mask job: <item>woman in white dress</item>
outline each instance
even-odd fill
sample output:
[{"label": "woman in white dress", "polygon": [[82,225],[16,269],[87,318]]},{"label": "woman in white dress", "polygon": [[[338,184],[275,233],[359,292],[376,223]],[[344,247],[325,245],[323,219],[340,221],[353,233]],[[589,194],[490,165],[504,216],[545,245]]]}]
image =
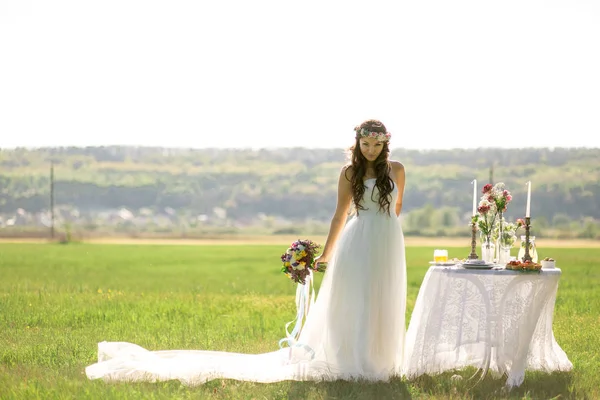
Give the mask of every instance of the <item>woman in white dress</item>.
[{"label": "woman in white dress", "polygon": [[[328,264],[316,301],[312,306],[297,341],[290,347],[263,354],[248,354],[195,350],[149,351],[129,342],[100,342],[98,348],[98,362],[85,368],[89,379],[103,378],[108,381],[153,381],[177,379],[188,385],[201,384],[211,379],[220,378],[260,382],[273,382],[285,380],[326,380],[349,379],[385,380],[401,374],[404,348],[406,293],[406,271],[403,234],[399,217],[401,211],[405,180],[404,166],[399,162],[389,160],[389,133],[379,120],[367,120],[355,128],[355,144],[350,148],[351,162],[342,168],[339,178],[337,204],[322,255],[315,262]],[[346,221],[351,208],[355,209],[354,217]]]}]

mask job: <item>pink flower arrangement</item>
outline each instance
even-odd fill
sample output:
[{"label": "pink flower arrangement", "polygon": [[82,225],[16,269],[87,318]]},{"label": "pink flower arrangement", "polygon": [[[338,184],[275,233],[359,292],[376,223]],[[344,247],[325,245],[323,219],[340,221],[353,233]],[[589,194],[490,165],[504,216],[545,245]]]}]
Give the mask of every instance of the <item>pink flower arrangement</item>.
[{"label": "pink flower arrangement", "polygon": [[496,213],[500,212],[501,213],[506,212],[508,204],[512,201],[512,196],[510,192],[506,190],[503,182],[500,182],[495,185],[489,184],[485,185],[482,190],[482,199],[484,198],[495,207]]},{"label": "pink flower arrangement", "polygon": [[508,190],[507,191],[505,187],[503,182],[499,182],[493,186],[490,182],[482,188],[481,192],[483,193],[482,199],[486,198],[485,199],[494,206],[496,213],[504,213],[508,207],[508,203],[512,202],[512,196]]},{"label": "pink flower arrangement", "polygon": [[512,195],[505,187],[504,182],[500,182],[495,185],[487,183],[482,189],[482,195],[478,207],[477,206],[478,215],[474,216],[472,222],[476,224],[481,232],[481,234],[485,236],[488,242],[491,240],[491,236],[495,226],[497,218],[502,224],[502,215],[507,209],[508,204],[512,201]]}]

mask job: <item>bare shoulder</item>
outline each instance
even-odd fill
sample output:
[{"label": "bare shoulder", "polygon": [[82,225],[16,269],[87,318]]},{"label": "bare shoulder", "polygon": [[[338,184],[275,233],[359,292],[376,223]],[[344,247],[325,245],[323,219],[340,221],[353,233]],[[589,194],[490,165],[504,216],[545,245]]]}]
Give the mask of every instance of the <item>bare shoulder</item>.
[{"label": "bare shoulder", "polygon": [[340,175],[340,180],[343,176],[347,182],[350,182],[354,172],[353,168],[351,164],[346,164],[341,168]]},{"label": "bare shoulder", "polygon": [[391,170],[391,175],[396,183],[401,187],[404,187],[405,183],[405,170],[404,166],[401,162],[394,160],[390,160]]},{"label": "bare shoulder", "polygon": [[400,172],[404,172],[405,168],[403,164],[401,162],[394,160],[390,160],[390,164],[393,172],[395,173]]}]

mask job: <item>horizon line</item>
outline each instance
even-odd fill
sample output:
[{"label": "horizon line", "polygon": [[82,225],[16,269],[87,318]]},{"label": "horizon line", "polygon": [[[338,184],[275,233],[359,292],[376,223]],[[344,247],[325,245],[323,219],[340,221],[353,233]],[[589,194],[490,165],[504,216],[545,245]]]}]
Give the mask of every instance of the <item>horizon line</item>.
[{"label": "horizon line", "polygon": [[[297,146],[277,146],[255,147],[246,146],[244,147],[198,147],[143,145],[119,144],[110,144],[108,145],[66,145],[44,146],[16,146],[4,147],[0,146],[0,152],[24,150],[31,151],[69,149],[85,149],[118,148],[151,149],[183,151],[208,150],[227,150],[250,151],[260,151],[265,150],[274,151],[294,149],[299,149],[323,151],[340,150],[346,151],[349,147],[319,147]],[[401,147],[391,147],[390,151],[404,150],[411,151],[447,151],[500,150],[504,151],[527,150],[549,150],[551,151],[563,149],[574,150],[600,150],[600,146],[596,147],[584,146],[539,146],[517,147],[483,147],[463,147],[441,148],[423,148]]]}]

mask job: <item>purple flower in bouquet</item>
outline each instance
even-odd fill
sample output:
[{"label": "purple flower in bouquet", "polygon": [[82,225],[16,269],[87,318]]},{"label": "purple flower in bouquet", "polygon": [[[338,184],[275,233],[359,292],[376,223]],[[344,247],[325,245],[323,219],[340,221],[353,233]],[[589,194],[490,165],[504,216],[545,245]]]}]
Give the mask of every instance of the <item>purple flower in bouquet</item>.
[{"label": "purple flower in bouquet", "polygon": [[283,264],[281,271],[290,277],[290,279],[296,283],[306,284],[306,277],[313,271],[324,272],[326,267],[320,264],[318,269],[314,269],[314,260],[317,256],[317,252],[321,249],[320,245],[310,240],[307,239],[303,240],[298,240],[292,243],[285,253],[281,255],[281,260]]}]

